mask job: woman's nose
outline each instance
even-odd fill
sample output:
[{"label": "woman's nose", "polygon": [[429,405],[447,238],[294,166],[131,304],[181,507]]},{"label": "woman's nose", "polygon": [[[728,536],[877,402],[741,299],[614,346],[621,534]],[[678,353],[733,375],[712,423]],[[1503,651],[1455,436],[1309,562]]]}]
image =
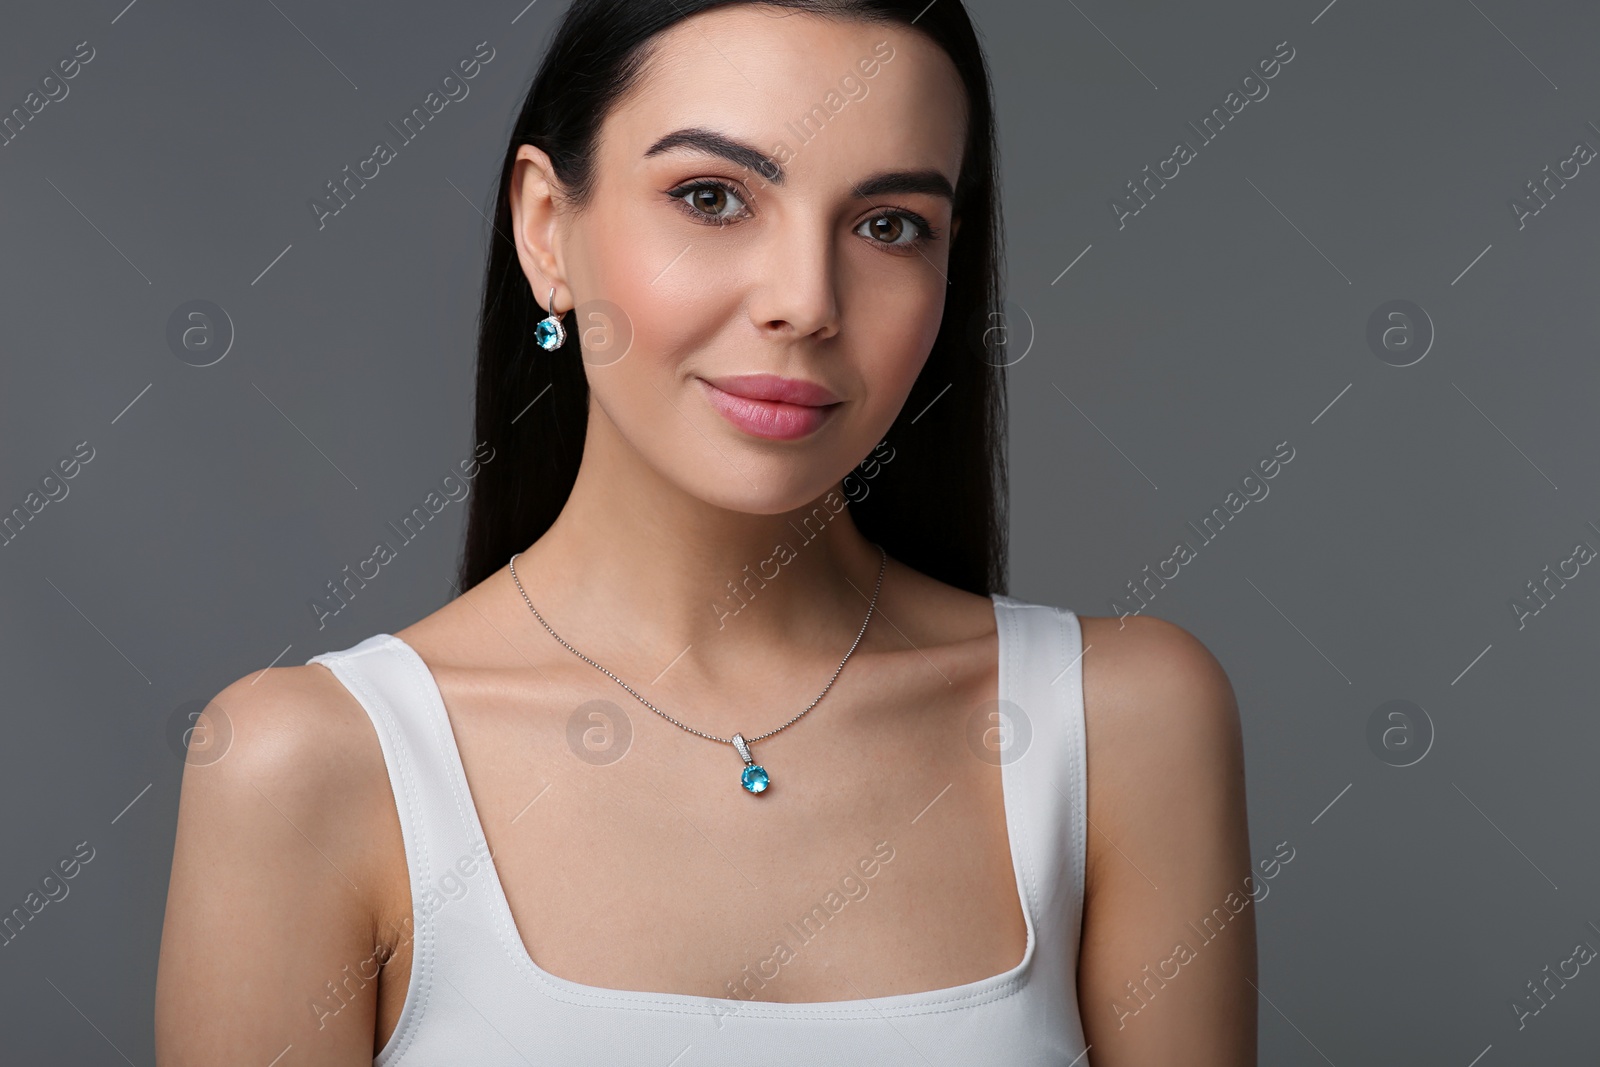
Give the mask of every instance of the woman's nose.
[{"label": "woman's nose", "polygon": [[839,273],[837,237],[824,221],[796,219],[772,230],[770,243],[761,251],[748,309],[753,323],[761,331],[802,337],[818,334],[823,340],[836,334],[839,328]]}]

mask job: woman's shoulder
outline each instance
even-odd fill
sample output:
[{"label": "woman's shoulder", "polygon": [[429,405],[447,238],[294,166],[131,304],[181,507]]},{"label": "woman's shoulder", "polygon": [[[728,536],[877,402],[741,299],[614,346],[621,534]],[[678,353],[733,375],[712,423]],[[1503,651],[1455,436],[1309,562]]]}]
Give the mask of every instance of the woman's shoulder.
[{"label": "woman's shoulder", "polygon": [[1083,700],[1090,774],[1090,806],[1097,828],[1125,849],[1135,845],[1141,852],[1189,853],[1197,843],[1236,833],[1243,809],[1244,783],[1242,732],[1235,695],[1225,670],[1204,643],[1184,627],[1154,615],[1122,616],[1081,616]]},{"label": "woman's shoulder", "polygon": [[1229,678],[1217,658],[1199,638],[1180,625],[1153,615],[1121,616],[1078,616],[1083,649],[1082,668],[1085,710],[1103,745],[1126,749],[1130,772],[1144,773],[1152,762],[1178,763],[1238,742],[1239,723],[1235,698]]},{"label": "woman's shoulder", "polygon": [[[312,991],[344,964],[371,954],[377,922],[395,883],[396,857],[403,846],[379,742],[362,709],[334,676],[318,664],[269,668],[240,677],[219,691],[189,725],[188,750],[183,769],[157,991],[158,1041],[168,1049],[197,1040],[192,1033],[197,1016],[210,1049],[260,1032],[298,1027],[305,1008],[282,998],[263,1006],[259,980],[284,981]],[[323,1048],[354,1059],[371,1050],[371,1033],[360,1031],[364,1011],[339,1019]],[[251,1016],[257,1029],[223,1033],[221,1020],[242,1015]],[[218,983],[220,960],[237,966],[248,980]]]},{"label": "woman's shoulder", "polygon": [[[297,868],[280,854],[280,871],[291,878],[296,869],[309,880],[319,881],[333,869],[346,887],[375,885],[370,875],[392,860],[383,847],[396,816],[382,747],[367,713],[349,689],[325,665],[310,663],[262,669],[237,678],[213,696],[192,723],[180,794],[178,834],[212,841],[224,836],[261,848],[296,840],[305,851]],[[363,892],[358,896],[363,907],[376,906]]]},{"label": "woman's shoulder", "polygon": [[1199,638],[1179,624],[1153,615],[1087,616],[1065,605],[999,593],[991,598],[1014,610],[1035,610],[1073,617],[1078,625],[1086,713],[1098,719],[1103,737],[1115,732],[1136,734],[1175,727],[1214,732],[1238,725],[1230,681],[1219,661]]},{"label": "woman's shoulder", "polygon": [[1119,616],[1078,616],[1086,645],[1096,644],[1100,651],[1099,658],[1110,674],[1133,674],[1153,684],[1175,683],[1181,686],[1227,684],[1226,675],[1220,663],[1200,639],[1181,625],[1156,616],[1143,614]]}]

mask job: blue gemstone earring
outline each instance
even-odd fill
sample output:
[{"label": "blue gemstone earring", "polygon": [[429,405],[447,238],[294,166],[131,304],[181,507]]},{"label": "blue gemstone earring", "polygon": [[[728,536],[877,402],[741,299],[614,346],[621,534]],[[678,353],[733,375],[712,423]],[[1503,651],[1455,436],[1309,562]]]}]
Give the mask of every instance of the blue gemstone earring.
[{"label": "blue gemstone earring", "polygon": [[553,300],[555,289],[551,288],[547,306],[552,308],[552,313],[536,325],[535,340],[545,351],[552,351],[562,346],[566,339],[566,332],[559,316],[553,313]]}]

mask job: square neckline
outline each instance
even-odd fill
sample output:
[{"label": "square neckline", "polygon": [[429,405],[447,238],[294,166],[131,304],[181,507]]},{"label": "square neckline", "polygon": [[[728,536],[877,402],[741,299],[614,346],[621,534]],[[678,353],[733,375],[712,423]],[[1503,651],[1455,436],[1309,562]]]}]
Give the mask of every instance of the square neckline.
[{"label": "square neckline", "polygon": [[[1026,925],[1026,945],[1021,961],[1002,972],[957,985],[872,998],[814,1001],[754,1001],[737,998],[604,987],[569,980],[544,969],[534,959],[518,926],[492,855],[484,860],[490,891],[489,907],[503,946],[515,966],[537,982],[547,994],[583,1005],[777,1019],[840,1019],[909,1015],[959,1010],[1011,996],[1027,986],[1038,942],[1033,906],[1028,893],[1023,848],[1026,835],[1019,832],[1020,787],[1011,768],[1018,760],[1001,760],[1002,804],[1015,890]],[[452,791],[465,798],[463,812],[474,840],[488,844],[446,704],[433,671],[409,643],[392,634],[384,635],[424,681],[431,711],[443,722],[444,754]],[[1015,696],[1015,641],[1007,632],[1019,603],[1007,595],[990,593],[997,625],[998,664],[997,697],[1003,703]],[[417,982],[417,961],[413,958],[408,988]],[[419,908],[413,889],[413,916]]]}]

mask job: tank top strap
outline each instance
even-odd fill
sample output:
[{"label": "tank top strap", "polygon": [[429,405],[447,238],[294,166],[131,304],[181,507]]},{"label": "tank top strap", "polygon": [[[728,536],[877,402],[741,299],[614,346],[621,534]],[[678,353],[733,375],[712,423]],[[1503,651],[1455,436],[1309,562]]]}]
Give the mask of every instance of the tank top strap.
[{"label": "tank top strap", "polygon": [[1082,636],[1079,616],[1069,610],[996,594],[997,625],[1001,627],[1000,720],[1008,729],[999,758],[1010,776],[1007,799],[1008,830],[1021,849],[1040,940],[1053,948],[1038,964],[1072,969],[1058,978],[1075,981],[1085,886],[1087,833],[1086,745],[1082,679]]},{"label": "tank top strap", "polygon": [[425,1005],[431,990],[443,922],[493,926],[490,884],[494,881],[490,854],[462,775],[456,741],[433,675],[408,644],[391,634],[377,634],[347,649],[315,656],[306,662],[323,664],[345,685],[371,718],[381,745],[401,827],[412,899],[413,968],[419,981],[412,981],[408,995]]}]

